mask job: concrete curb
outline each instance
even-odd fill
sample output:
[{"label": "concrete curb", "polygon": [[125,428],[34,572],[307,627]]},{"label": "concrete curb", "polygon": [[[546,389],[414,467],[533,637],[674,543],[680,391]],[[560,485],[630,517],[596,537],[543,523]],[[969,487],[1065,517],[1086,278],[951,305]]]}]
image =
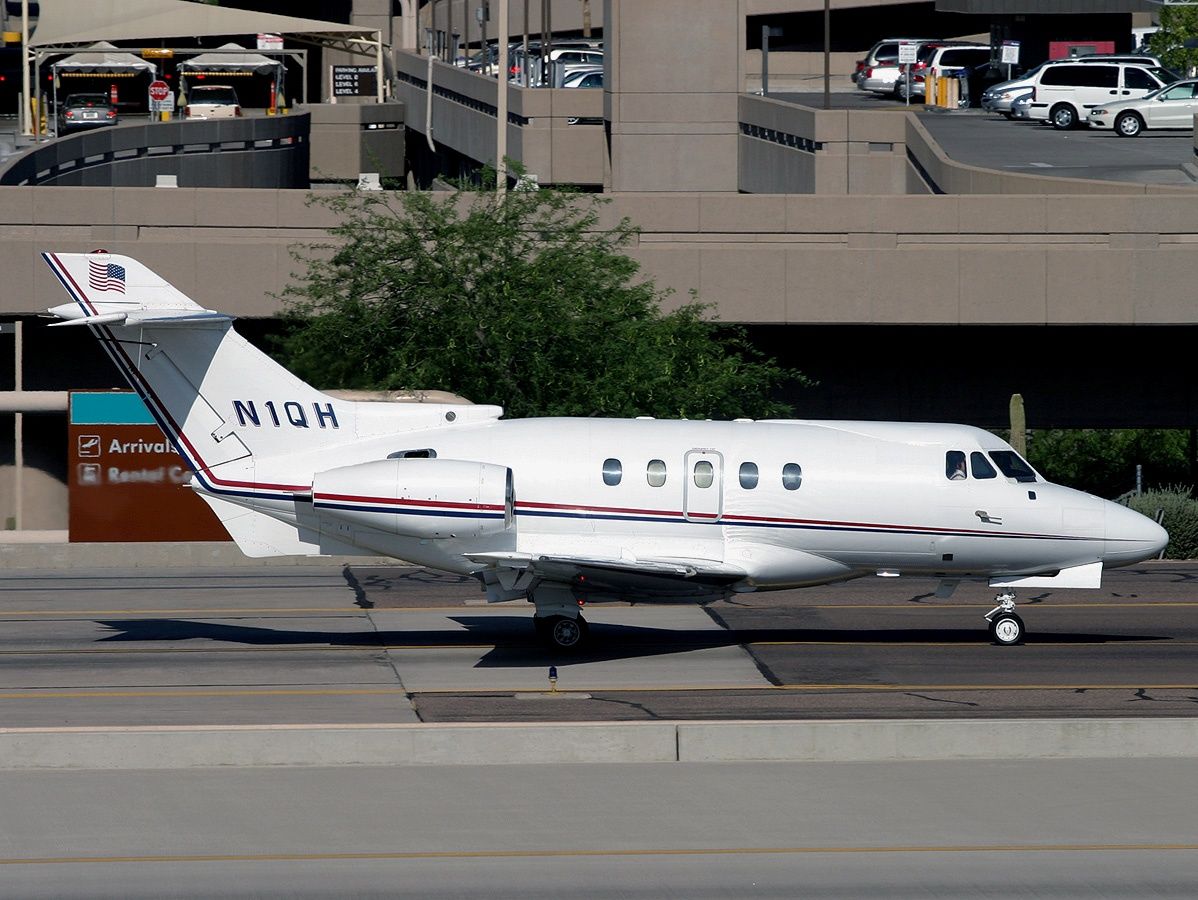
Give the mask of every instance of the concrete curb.
[{"label": "concrete curb", "polygon": [[1198,757],[1198,718],[1171,719],[863,720],[817,722],[788,721],[513,724],[186,726],[108,728],[0,729],[0,769],[177,769],[225,766],[481,765],[542,763],[802,761],[823,762],[1008,759],[1157,758]]}]

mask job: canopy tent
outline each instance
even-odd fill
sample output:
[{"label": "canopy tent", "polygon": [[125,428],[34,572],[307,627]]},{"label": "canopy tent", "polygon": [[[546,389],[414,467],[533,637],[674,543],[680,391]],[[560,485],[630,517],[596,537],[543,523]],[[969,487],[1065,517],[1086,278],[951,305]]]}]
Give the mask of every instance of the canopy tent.
[{"label": "canopy tent", "polygon": [[[90,44],[95,40],[142,41],[155,45],[170,39],[189,39],[264,33],[285,34],[298,41],[374,57],[380,76],[384,70],[382,31],[360,26],[174,0],[40,0],[40,16],[28,46],[40,59],[55,49],[66,50],[83,43]],[[382,103],[385,79],[379,77],[377,100]]]},{"label": "canopy tent", "polygon": [[[148,76],[149,80],[154,80],[159,72],[155,64],[135,55],[121,50],[108,42],[100,41],[85,50],[56,61],[50,67],[53,74],[52,109],[56,116],[59,108],[58,94],[60,78],[82,78],[103,79],[106,84],[113,78],[131,78],[141,75]],[[112,85],[113,97],[117,97],[115,84]],[[76,92],[81,89],[82,85],[75,85]]]},{"label": "canopy tent", "polygon": [[[185,97],[190,91],[187,86],[192,78],[204,78],[208,76],[229,77],[268,76],[269,80],[269,99],[263,104],[273,109],[279,104],[279,98],[283,96],[285,65],[279,60],[270,58],[260,53],[249,51],[235,43],[228,43],[213,51],[179,62],[178,69],[181,81],[181,90]],[[242,103],[246,103],[246,94],[238,87],[238,93]],[[257,82],[258,88],[261,89],[261,82]],[[253,92],[252,84],[247,86]]]},{"label": "canopy tent", "polygon": [[179,62],[178,69],[181,74],[275,74],[284,66],[281,62],[258,53],[250,52],[236,43],[228,43],[212,52],[205,53]]},{"label": "canopy tent", "polygon": [[94,44],[88,49],[54,62],[51,67],[56,75],[83,75],[96,74],[129,76],[142,73],[157,74],[157,68],[155,64],[133,54],[122,51],[110,43],[102,41]]}]

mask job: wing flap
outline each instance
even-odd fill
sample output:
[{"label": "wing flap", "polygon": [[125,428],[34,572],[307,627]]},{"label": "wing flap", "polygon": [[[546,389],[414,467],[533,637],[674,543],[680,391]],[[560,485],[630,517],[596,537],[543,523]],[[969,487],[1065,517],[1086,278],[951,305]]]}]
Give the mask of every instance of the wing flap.
[{"label": "wing flap", "polygon": [[483,566],[477,574],[483,582],[489,599],[495,602],[527,596],[541,585],[560,585],[593,599],[637,599],[679,597],[712,599],[725,594],[730,586],[745,579],[747,573],[742,569],[716,560],[676,558],[644,559],[566,555],[547,555],[503,551],[467,554],[467,558]]}]

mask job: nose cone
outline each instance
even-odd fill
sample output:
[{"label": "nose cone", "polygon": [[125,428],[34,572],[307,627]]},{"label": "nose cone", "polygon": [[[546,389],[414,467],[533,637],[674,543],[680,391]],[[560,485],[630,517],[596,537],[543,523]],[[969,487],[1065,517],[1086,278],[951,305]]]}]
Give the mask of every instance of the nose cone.
[{"label": "nose cone", "polygon": [[1105,506],[1106,535],[1103,562],[1107,568],[1126,565],[1158,556],[1167,545],[1169,539],[1167,531],[1150,519],[1121,504],[1107,501]]}]

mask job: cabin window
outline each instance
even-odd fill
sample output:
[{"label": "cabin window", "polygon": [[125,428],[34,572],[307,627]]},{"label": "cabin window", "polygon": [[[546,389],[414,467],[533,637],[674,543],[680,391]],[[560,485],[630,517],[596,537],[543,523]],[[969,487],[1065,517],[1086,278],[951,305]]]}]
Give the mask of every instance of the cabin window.
[{"label": "cabin window", "polygon": [[616,486],[621,482],[622,476],[622,465],[619,459],[609,458],[604,461],[602,468],[602,474],[603,482],[609,486]]},{"label": "cabin window", "polygon": [[976,479],[992,479],[997,477],[997,473],[984,454],[976,451],[970,454],[970,464],[972,472],[972,476]]},{"label": "cabin window", "polygon": [[648,484],[652,487],[660,487],[665,484],[667,476],[667,471],[666,464],[661,459],[655,459],[648,462],[646,475]]},{"label": "cabin window", "polygon": [[739,470],[739,482],[742,489],[751,490],[755,488],[759,481],[759,474],[758,467],[755,463],[749,462],[741,463]]},{"label": "cabin window", "polygon": [[795,463],[788,463],[784,465],[782,472],[782,479],[783,487],[787,490],[796,490],[801,486],[802,480],[802,470],[800,465]]},{"label": "cabin window", "polygon": [[714,479],[714,468],[711,462],[704,460],[699,460],[694,464],[693,477],[695,486],[699,488],[708,488],[712,486]]},{"label": "cabin window", "polygon": [[427,448],[421,449],[398,451],[388,454],[387,459],[393,459],[425,458],[427,459],[436,458],[437,454],[435,450]]},{"label": "cabin window", "polygon": [[1022,483],[1031,483],[1037,481],[1036,476],[1029,464],[1013,451],[992,451],[988,454],[1002,473],[1006,477]]},{"label": "cabin window", "polygon": [[946,467],[945,465],[946,477],[950,480],[963,480],[967,478],[966,459],[965,452],[956,450],[946,452]]}]

